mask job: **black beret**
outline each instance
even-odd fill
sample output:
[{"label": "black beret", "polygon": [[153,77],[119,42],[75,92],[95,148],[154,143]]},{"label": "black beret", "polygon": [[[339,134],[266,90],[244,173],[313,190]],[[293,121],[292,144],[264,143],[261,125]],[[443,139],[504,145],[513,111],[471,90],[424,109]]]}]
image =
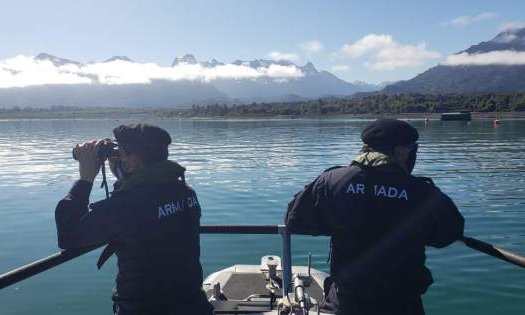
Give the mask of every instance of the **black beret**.
[{"label": "black beret", "polygon": [[113,131],[117,143],[144,146],[167,147],[172,141],[170,136],[167,131],[159,127],[151,125],[145,124],[137,124],[123,125],[116,127]]},{"label": "black beret", "polygon": [[419,136],[417,130],[405,121],[393,119],[378,119],[365,127],[361,134],[361,138],[364,143],[373,146],[388,146],[403,145],[415,142],[418,140]]}]

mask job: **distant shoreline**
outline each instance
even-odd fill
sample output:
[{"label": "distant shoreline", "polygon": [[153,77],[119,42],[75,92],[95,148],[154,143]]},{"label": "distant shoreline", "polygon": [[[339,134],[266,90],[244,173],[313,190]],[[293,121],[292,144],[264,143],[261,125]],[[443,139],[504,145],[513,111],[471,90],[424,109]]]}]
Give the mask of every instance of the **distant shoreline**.
[{"label": "distant shoreline", "polygon": [[402,94],[396,95],[382,94],[358,97],[336,98],[327,98],[297,102],[285,102],[238,104],[223,104],[189,105],[185,107],[112,107],[108,106],[86,107],[63,105],[52,106],[47,108],[31,107],[24,107],[0,108],[0,119],[131,119],[135,120],[156,118],[171,119],[258,119],[330,118],[371,119],[384,116],[412,119],[439,119],[441,113],[464,110],[472,113],[472,118],[485,120],[496,119],[496,111],[501,119],[518,118],[525,118],[525,93],[507,93],[497,94],[483,93],[435,95],[431,94]]},{"label": "distant shoreline", "polygon": [[[235,115],[203,115],[193,116],[185,114],[184,110],[180,110],[178,115],[170,111],[167,116],[167,109],[141,109],[111,108],[113,109],[95,110],[53,111],[54,110],[16,111],[0,111],[0,120],[18,120],[47,119],[52,120],[59,119],[131,119],[129,120],[160,118],[169,119],[272,119],[311,119],[318,118],[323,119],[338,118],[361,119],[373,119],[383,117],[394,117],[404,119],[412,119],[423,120],[427,118],[430,120],[440,120],[440,113],[367,113],[361,114],[333,113],[318,115],[285,115],[269,114],[259,115],[255,114]],[[500,119],[525,119],[525,112],[499,112]],[[495,118],[494,112],[472,112],[472,120],[491,120]]]}]

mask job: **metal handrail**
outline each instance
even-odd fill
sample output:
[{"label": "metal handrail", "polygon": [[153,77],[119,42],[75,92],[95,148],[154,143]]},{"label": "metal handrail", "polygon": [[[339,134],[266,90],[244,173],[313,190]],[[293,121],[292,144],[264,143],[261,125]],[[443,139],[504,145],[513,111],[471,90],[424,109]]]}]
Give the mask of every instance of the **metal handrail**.
[{"label": "metal handrail", "polygon": [[[200,227],[200,234],[280,234],[282,238],[283,287],[283,297],[286,293],[287,285],[291,283],[291,246],[290,233],[285,225],[204,225]],[[65,250],[12,270],[0,275],[0,290],[11,285],[52,268],[101,247],[106,244],[100,244],[88,247]],[[463,236],[459,241],[468,247],[478,251],[521,267],[525,269],[525,257],[494,246],[471,237]]]},{"label": "metal handrail", "polygon": [[464,236],[458,241],[461,243],[470,248],[486,254],[499,259],[523,268],[525,268],[525,257],[520,255],[498,247],[493,245],[471,237]]},{"label": "metal handrail", "polygon": [[[45,271],[101,247],[106,244],[99,244],[83,248],[68,249],[30,263],[0,275],[0,290],[4,288]],[[291,283],[291,269],[290,234],[284,225],[204,225],[200,227],[200,234],[280,234],[283,242],[283,284]],[[283,285],[283,294],[286,289],[286,285]]]}]

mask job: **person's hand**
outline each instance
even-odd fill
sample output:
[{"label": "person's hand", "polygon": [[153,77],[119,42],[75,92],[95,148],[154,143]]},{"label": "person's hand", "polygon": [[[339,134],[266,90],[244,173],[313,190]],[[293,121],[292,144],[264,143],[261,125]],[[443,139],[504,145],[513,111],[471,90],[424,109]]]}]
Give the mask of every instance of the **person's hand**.
[{"label": "person's hand", "polygon": [[98,157],[98,152],[101,146],[104,142],[104,140],[94,140],[79,145],[77,144],[75,148],[75,154],[76,158],[79,162],[79,171],[81,180],[87,181],[92,183],[99,172],[102,164]]}]

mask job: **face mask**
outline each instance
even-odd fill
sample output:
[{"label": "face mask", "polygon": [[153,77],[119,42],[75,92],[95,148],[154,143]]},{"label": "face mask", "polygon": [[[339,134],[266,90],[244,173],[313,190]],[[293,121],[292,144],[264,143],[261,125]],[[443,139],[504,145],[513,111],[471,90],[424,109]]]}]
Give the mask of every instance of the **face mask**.
[{"label": "face mask", "polygon": [[409,174],[411,174],[415,166],[416,162],[417,154],[417,150],[411,150],[408,157],[406,161],[406,169]]},{"label": "face mask", "polygon": [[115,165],[115,169],[116,175],[119,180],[121,180],[125,178],[130,175],[130,172],[128,172],[125,170],[123,161],[120,158],[116,163]]},{"label": "face mask", "polygon": [[411,174],[415,166],[417,156],[418,144],[416,143],[414,143],[410,145],[410,149],[405,165],[407,170],[409,174]]}]

